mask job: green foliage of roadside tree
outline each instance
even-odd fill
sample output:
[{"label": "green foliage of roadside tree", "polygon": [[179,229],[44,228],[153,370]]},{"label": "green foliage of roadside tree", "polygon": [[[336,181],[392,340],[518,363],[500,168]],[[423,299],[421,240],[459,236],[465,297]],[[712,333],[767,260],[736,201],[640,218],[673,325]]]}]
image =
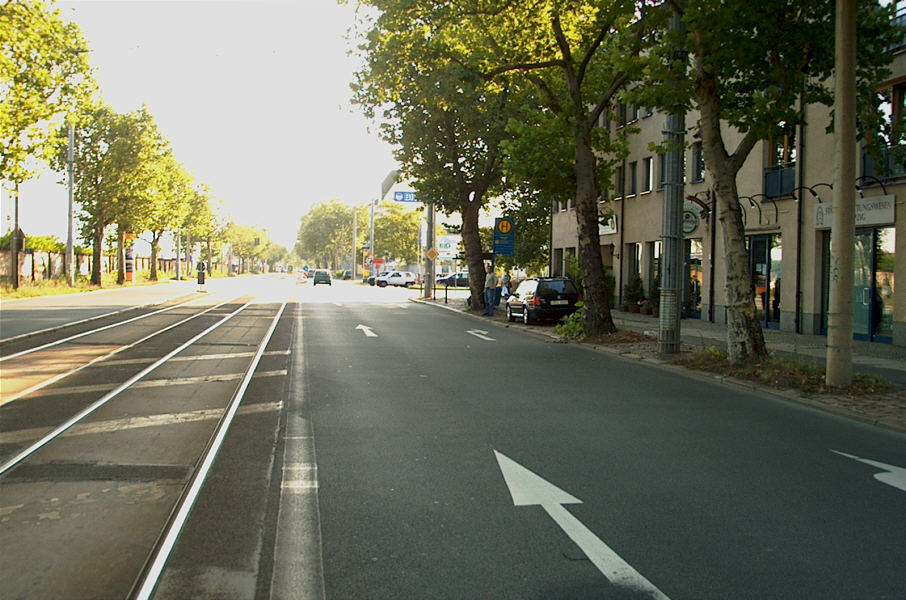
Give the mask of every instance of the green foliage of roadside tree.
[{"label": "green foliage of roadside tree", "polygon": [[[456,3],[438,3],[429,1],[373,0],[365,3],[382,11],[368,27],[359,49],[365,60],[365,66],[356,76],[354,100],[363,106],[368,117],[382,117],[381,136],[396,147],[394,153],[422,202],[435,204],[443,214],[459,213],[462,219],[461,234],[470,272],[484,272],[478,224],[479,211],[501,188],[502,177],[500,143],[507,135],[505,126],[514,112],[511,91],[504,77],[491,83],[479,70],[483,52],[492,52],[482,41],[485,33],[479,29],[458,27]],[[481,283],[477,278],[470,283],[473,300],[481,295]],[[401,259],[411,255],[400,247],[395,257]],[[376,251],[379,255],[383,250],[376,240]],[[474,300],[472,306],[478,311],[480,303]]]},{"label": "green foliage of roadside tree", "polygon": [[353,211],[357,213],[356,217],[358,224],[356,248],[360,248],[368,229],[362,225],[368,223],[368,208],[360,207],[353,208],[336,199],[317,203],[310,211],[301,217],[296,244],[294,251],[300,258],[313,260],[316,266],[335,270],[340,268],[341,259],[351,256],[352,247]]},{"label": "green foliage of roadside tree", "polygon": [[176,232],[181,223],[183,223],[190,208],[190,201],[194,196],[193,181],[186,169],[175,159],[168,145],[158,147],[158,154],[154,162],[155,174],[149,191],[152,198],[151,209],[147,221],[146,230],[150,235],[151,256],[150,281],[158,281],[158,260],[161,239],[166,232]]},{"label": "green foliage of roadside tree", "polygon": [[397,261],[409,264],[415,264],[418,260],[418,242],[419,228],[423,212],[408,210],[398,202],[385,202],[376,208],[375,223],[375,243],[377,256],[385,258],[389,262]]},{"label": "green foliage of roadside tree", "polygon": [[[717,196],[717,216],[721,225],[727,265],[728,359],[732,362],[756,360],[767,355],[762,329],[756,315],[749,274],[743,219],[738,199],[737,176],[749,155],[761,140],[777,139],[794,132],[807,114],[801,107],[813,104],[831,105],[834,52],[834,0],[762,0],[755,11],[747,0],[691,0],[683,7],[671,0],[672,7],[681,13],[687,32],[678,40],[690,57],[685,77],[652,67],[647,85],[639,87],[641,102],[673,109],[698,108],[701,118],[696,126],[702,140],[705,162]],[[858,23],[857,75],[863,133],[883,129],[875,87],[886,76],[891,55],[888,50],[898,33],[892,23],[890,9],[867,2],[859,4]],[[727,124],[734,133],[728,136]]]},{"label": "green foliage of roadside tree", "polygon": [[[108,106],[99,104],[84,117],[81,125],[76,131],[76,143],[79,150],[79,159],[74,166],[74,196],[81,209],[79,219],[82,224],[82,238],[92,241],[93,253],[91,284],[101,285],[101,259],[105,229],[131,211],[144,214],[151,174],[146,161],[149,145],[153,144],[154,123],[145,109],[119,115]],[[60,146],[53,163],[57,170],[64,171],[66,159],[65,146]]]},{"label": "green foliage of roadside tree", "polygon": [[[455,3],[455,15],[450,18],[457,32],[466,32],[467,38],[482,44],[478,53],[483,72],[490,77],[507,77],[505,81],[534,86],[538,112],[526,121],[531,127],[510,121],[511,130],[522,143],[507,148],[517,161],[526,157],[518,170],[524,172],[536,167],[541,172],[522,176],[548,203],[560,194],[575,198],[577,209],[579,257],[583,272],[585,305],[584,326],[590,335],[615,331],[605,292],[605,279],[598,233],[602,189],[610,178],[610,166],[619,160],[620,140],[611,140],[606,129],[597,127],[603,115],[612,109],[622,89],[645,71],[647,65],[658,53],[650,50],[658,42],[665,11],[651,3],[628,0],[604,0],[596,2],[577,0],[543,0],[530,3],[474,0]],[[536,148],[565,143],[571,155],[568,169],[557,168],[564,156],[557,150],[552,151],[554,168],[548,168]],[[475,53],[474,47],[463,48],[463,52]],[[481,35],[467,36],[475,30]]]},{"label": "green foliage of roadside tree", "polygon": [[86,43],[77,25],[63,21],[59,10],[53,9],[52,4],[38,0],[4,1],[0,7],[0,179],[10,183],[13,195],[17,195],[19,185],[33,176],[41,164],[33,159],[51,159],[58,141],[60,127],[65,116],[77,114],[97,89],[88,62]]},{"label": "green foliage of roadside tree", "polygon": [[257,262],[263,260],[264,253],[271,242],[267,230],[251,226],[237,224],[231,221],[226,227],[224,235],[224,240],[229,243],[233,256],[240,259],[240,272],[244,273],[257,267]]}]

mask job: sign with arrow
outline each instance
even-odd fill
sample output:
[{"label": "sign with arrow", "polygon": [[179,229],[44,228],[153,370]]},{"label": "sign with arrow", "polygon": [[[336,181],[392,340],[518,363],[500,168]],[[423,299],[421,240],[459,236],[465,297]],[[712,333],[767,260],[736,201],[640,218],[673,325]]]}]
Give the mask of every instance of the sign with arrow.
[{"label": "sign with arrow", "polygon": [[360,324],[354,329],[358,330],[362,330],[366,337],[378,337],[378,334],[374,333],[371,328],[362,324]]},{"label": "sign with arrow", "polygon": [[496,450],[494,452],[515,506],[540,505],[555,522],[585,554],[611,583],[646,595],[651,598],[669,600],[667,596],[633,568],[576,518],[564,508],[563,504],[578,504],[582,501],[552,484]]}]

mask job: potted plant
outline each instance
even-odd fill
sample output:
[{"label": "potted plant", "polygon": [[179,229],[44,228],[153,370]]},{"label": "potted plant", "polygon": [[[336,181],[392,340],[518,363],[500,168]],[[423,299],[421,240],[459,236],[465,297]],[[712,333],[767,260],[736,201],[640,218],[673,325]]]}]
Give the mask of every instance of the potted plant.
[{"label": "potted plant", "polygon": [[640,312],[640,308],[639,304],[644,298],[644,288],[641,278],[636,274],[624,287],[624,299],[629,308],[629,312],[636,313]]}]

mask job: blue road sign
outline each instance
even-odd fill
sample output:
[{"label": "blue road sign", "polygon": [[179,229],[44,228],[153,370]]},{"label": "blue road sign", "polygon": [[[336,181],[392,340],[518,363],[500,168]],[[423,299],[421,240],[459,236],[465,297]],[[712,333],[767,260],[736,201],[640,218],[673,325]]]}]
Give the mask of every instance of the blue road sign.
[{"label": "blue road sign", "polygon": [[512,219],[507,217],[495,218],[494,237],[494,254],[501,255],[514,255],[515,228]]},{"label": "blue road sign", "polygon": [[399,202],[417,202],[416,196],[414,192],[402,192],[398,191],[394,193],[394,201]]}]

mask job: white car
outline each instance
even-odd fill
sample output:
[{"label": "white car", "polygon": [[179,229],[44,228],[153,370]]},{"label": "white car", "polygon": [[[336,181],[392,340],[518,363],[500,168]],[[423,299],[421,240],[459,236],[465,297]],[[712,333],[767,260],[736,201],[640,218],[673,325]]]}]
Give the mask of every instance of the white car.
[{"label": "white car", "polygon": [[391,271],[380,276],[375,280],[377,285],[380,287],[385,287],[389,285],[408,287],[412,285],[416,282],[416,277],[414,273],[401,271]]}]

